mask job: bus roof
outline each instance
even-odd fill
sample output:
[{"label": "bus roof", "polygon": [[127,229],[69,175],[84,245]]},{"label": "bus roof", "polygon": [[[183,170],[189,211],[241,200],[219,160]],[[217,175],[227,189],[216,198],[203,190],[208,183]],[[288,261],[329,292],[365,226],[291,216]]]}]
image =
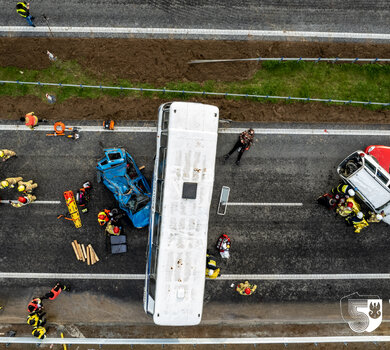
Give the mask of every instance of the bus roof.
[{"label": "bus roof", "polygon": [[168,325],[194,325],[199,323],[202,315],[205,278],[205,270],[209,213],[213,187],[217,140],[219,111],[217,107],[203,104],[175,102],[171,104],[168,130],[168,143],[165,168],[164,192],[161,216],[161,230],[159,242],[159,257],[157,269],[157,279],[154,318],[155,324]]}]

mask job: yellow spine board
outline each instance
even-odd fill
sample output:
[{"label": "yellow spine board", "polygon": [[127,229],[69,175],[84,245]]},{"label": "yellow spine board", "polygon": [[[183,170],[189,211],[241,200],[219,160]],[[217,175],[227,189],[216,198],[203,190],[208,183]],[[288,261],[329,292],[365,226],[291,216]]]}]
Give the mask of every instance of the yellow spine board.
[{"label": "yellow spine board", "polygon": [[64,191],[64,196],[69,212],[74,223],[76,228],[80,228],[82,226],[79,211],[72,191],[66,191],[65,193]]}]

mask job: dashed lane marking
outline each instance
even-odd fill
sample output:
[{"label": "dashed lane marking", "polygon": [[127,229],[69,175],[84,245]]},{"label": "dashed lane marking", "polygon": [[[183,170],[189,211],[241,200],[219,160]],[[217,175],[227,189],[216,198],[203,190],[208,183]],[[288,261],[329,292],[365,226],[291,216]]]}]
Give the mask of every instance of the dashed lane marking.
[{"label": "dashed lane marking", "polygon": [[[61,201],[35,201],[29,204],[45,204],[43,205],[52,204],[61,204]],[[0,203],[4,203],[5,204],[9,203],[10,200],[0,200]],[[12,200],[13,203],[17,203],[17,201],[16,200]]]},{"label": "dashed lane marking", "polygon": [[254,203],[236,202],[227,202],[229,203],[225,203],[229,206],[303,206],[303,203]]},{"label": "dashed lane marking", "polygon": [[[366,274],[223,274],[213,281],[224,280],[231,280],[235,281],[240,280],[271,280],[275,281],[290,280],[365,280],[390,279],[390,273],[368,273]],[[92,274],[62,273],[40,273],[18,272],[0,272],[0,279],[62,279],[93,280],[145,280],[145,274]]]},{"label": "dashed lane marking", "polygon": [[168,36],[175,35],[216,36],[242,37],[293,38],[314,38],[337,39],[389,40],[390,40],[390,34],[386,33],[364,33],[342,32],[297,31],[267,30],[246,30],[224,29],[190,28],[151,28],[129,27],[83,27],[61,26],[54,26],[49,28],[46,26],[31,27],[27,26],[0,26],[0,32],[9,34],[14,33],[77,33],[86,36],[102,34],[110,34],[157,35],[159,36],[164,35]]},{"label": "dashed lane marking", "polygon": [[[272,134],[281,135],[306,135],[351,136],[390,136],[390,130],[368,130],[360,129],[356,130],[346,129],[320,129],[290,128],[254,128],[255,134],[274,135]],[[117,127],[113,130],[109,130],[105,129],[101,126],[76,126],[72,125],[68,127],[77,127],[82,132],[102,132],[113,133],[117,132],[130,133],[132,132],[137,133],[153,133],[157,132],[157,128],[153,126],[141,126]],[[0,124],[0,131],[27,131],[32,132],[29,128],[24,125],[14,125]],[[244,127],[240,128],[219,128],[219,133],[226,134],[236,134],[241,133]],[[41,131],[48,132],[53,132],[53,126],[49,125],[40,125],[35,128],[33,132]]]}]

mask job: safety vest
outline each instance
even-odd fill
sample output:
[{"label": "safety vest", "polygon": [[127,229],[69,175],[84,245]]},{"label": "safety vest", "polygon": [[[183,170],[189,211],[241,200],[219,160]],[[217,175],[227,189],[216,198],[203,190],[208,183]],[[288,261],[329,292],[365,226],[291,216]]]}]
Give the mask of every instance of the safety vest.
[{"label": "safety vest", "polygon": [[48,298],[51,300],[52,300],[56,299],[59,294],[60,294],[62,290],[61,288],[57,291],[53,288],[52,287],[51,292],[53,295],[53,296]]},{"label": "safety vest", "polygon": [[34,315],[29,315],[27,318],[27,324],[32,325],[30,326],[36,327],[40,322],[39,323],[40,319],[39,316],[36,314],[32,314]]},{"label": "safety vest", "polygon": [[32,335],[40,339],[45,339],[46,337],[46,329],[44,327],[38,326],[39,327],[34,327],[33,332],[32,330]]},{"label": "safety vest", "polygon": [[211,256],[207,254],[207,261],[206,265],[208,269],[216,270],[217,269],[217,265],[215,260],[210,257]]},{"label": "safety vest", "polygon": [[350,188],[350,186],[346,184],[341,184],[337,186],[337,192],[339,193],[346,194],[347,192]]},{"label": "safety vest", "polygon": [[[40,308],[42,307],[41,300],[40,298],[34,298],[28,305],[28,312],[30,313],[36,311]],[[30,305],[33,309],[30,310]]]},{"label": "safety vest", "polygon": [[27,17],[29,15],[29,11],[25,3],[23,2],[18,2],[16,6],[17,13],[23,17]]},{"label": "safety vest", "polygon": [[33,127],[37,125],[38,123],[38,119],[34,114],[33,116],[33,112],[30,113],[25,115],[25,125],[29,127]]}]

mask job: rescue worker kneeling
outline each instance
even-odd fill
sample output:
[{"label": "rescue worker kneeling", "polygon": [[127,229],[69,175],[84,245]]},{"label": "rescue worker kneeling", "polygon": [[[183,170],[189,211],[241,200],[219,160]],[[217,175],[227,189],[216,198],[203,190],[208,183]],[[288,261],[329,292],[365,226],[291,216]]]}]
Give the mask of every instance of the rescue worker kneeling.
[{"label": "rescue worker kneeling", "polygon": [[24,180],[23,179],[22,177],[15,177],[11,178],[7,178],[4,180],[0,182],[0,189],[4,189],[10,187],[10,188],[14,188],[16,184],[20,181]]},{"label": "rescue worker kneeling", "polygon": [[29,194],[25,194],[27,195],[20,196],[18,199],[17,203],[14,203],[10,200],[9,202],[13,207],[18,208],[22,207],[31,203],[35,201],[36,200],[36,196]]},{"label": "rescue worker kneeling", "polygon": [[338,194],[347,198],[355,196],[355,192],[352,186],[349,185],[344,183],[342,183],[337,186],[337,187],[332,189],[332,193],[334,194]]},{"label": "rescue worker kneeling", "polygon": [[216,262],[214,258],[208,254],[206,256],[206,278],[214,279],[217,278],[220,272],[220,268],[217,268],[217,266]]},{"label": "rescue worker kneeling", "polygon": [[11,158],[12,157],[16,157],[16,153],[14,151],[5,149],[1,149],[3,150],[0,150],[0,157],[3,162]]},{"label": "rescue worker kneeling", "polygon": [[362,212],[358,212],[356,215],[350,216],[346,218],[346,220],[349,225],[353,225],[355,230],[354,232],[356,233],[360,233],[361,230],[369,225],[367,222],[364,218],[364,214]]},{"label": "rescue worker kneeling", "polygon": [[343,217],[346,217],[352,214],[353,212],[353,203],[351,202],[346,202],[343,204],[339,204],[337,210],[336,208],[336,213]]},{"label": "rescue worker kneeling", "polygon": [[35,327],[42,326],[42,327],[46,324],[46,320],[43,316],[47,313],[43,313],[33,312],[34,313],[30,313],[27,317],[27,323],[32,326]]},{"label": "rescue worker kneeling", "polygon": [[107,224],[106,229],[106,233],[112,235],[120,235],[121,231],[121,227],[117,226],[112,223],[112,220],[110,220]]},{"label": "rescue worker kneeling", "polygon": [[46,334],[47,332],[45,328],[41,326],[36,326],[38,327],[34,327],[32,333],[33,336],[38,338],[40,339],[44,339],[46,338]]},{"label": "rescue worker kneeling", "polygon": [[251,284],[247,281],[244,282],[246,283],[240,283],[236,286],[236,290],[239,294],[244,295],[252,295],[255,291],[257,289],[257,285],[253,285]]}]

